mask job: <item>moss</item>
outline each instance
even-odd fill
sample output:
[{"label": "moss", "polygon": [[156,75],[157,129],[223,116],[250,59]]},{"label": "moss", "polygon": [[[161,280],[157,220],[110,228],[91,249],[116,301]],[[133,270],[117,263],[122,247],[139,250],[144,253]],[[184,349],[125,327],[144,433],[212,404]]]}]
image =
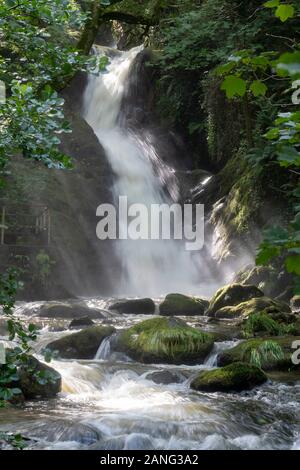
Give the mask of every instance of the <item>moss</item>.
[{"label": "moss", "polygon": [[248,301],[249,299],[261,297],[263,296],[263,292],[255,286],[253,285],[230,284],[223,287],[218,290],[215,294],[210,301],[209,306],[207,311],[207,315],[211,316],[215,314],[217,311],[226,306],[234,306],[240,304],[245,301]]},{"label": "moss", "polygon": [[161,315],[203,315],[205,310],[209,303],[205,300],[180,294],[168,294],[164,300],[160,305],[159,309]]},{"label": "moss", "polygon": [[112,326],[92,326],[82,330],[82,331],[76,333],[70,334],[50,343],[47,347],[53,351],[58,351],[60,356],[64,358],[75,359],[93,359],[103,339],[113,334],[115,330]]},{"label": "moss", "polygon": [[288,313],[289,309],[288,305],[283,302],[276,301],[268,298],[269,297],[260,297],[258,298],[253,298],[250,300],[246,301],[234,306],[227,306],[219,309],[214,315],[218,318],[235,318],[242,317],[246,318],[252,314],[259,313],[263,311],[266,313],[279,313],[283,312]]},{"label": "moss", "polygon": [[247,340],[228,350],[222,352],[218,357],[218,365],[223,366],[237,362],[245,362],[250,363],[253,356],[253,351],[258,351],[264,342],[271,341],[279,346],[283,352],[283,357],[278,359],[269,357],[262,361],[262,370],[284,370],[295,369],[298,367],[291,362],[291,357],[294,351],[292,348],[292,343],[297,340],[300,340],[300,337],[292,336],[286,336],[284,337],[267,337],[251,339]]},{"label": "moss", "polygon": [[241,391],[250,389],[265,382],[268,378],[261,369],[255,366],[240,362],[238,362],[221,368],[201,373],[195,378],[191,384],[192,388],[199,391],[214,392],[221,391],[219,392]]},{"label": "moss", "polygon": [[126,353],[132,358],[141,362],[150,363],[159,363],[163,362],[168,363],[179,364],[183,363],[187,364],[202,363],[212,349],[214,343],[213,336],[209,334],[188,326],[182,321],[177,319],[156,317],[142,322],[122,332],[118,339],[116,348],[121,351]]},{"label": "moss", "polygon": [[294,318],[293,314],[284,313],[280,312],[268,312],[268,309],[263,310],[265,311],[250,314],[249,317],[242,322],[242,330],[244,337],[249,337],[263,334],[273,336],[278,336],[286,334],[294,334],[297,330],[297,324],[293,322]]}]

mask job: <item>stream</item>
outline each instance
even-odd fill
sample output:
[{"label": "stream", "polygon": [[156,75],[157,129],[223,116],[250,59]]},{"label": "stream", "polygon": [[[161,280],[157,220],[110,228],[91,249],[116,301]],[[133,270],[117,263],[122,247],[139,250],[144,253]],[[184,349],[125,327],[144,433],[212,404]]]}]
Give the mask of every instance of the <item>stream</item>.
[{"label": "stream", "polygon": [[[22,408],[9,408],[0,410],[0,426],[2,431],[18,432],[30,439],[29,449],[84,449],[115,450],[136,449],[183,450],[218,449],[300,449],[300,412],[299,408],[300,392],[300,383],[292,384],[270,380],[264,385],[251,391],[239,393],[202,393],[191,390],[189,385],[198,370],[215,368],[217,353],[238,343],[236,339],[218,343],[203,365],[188,366],[153,365],[137,363],[120,354],[113,351],[113,341],[104,340],[94,360],[53,360],[50,365],[61,373],[63,380],[62,391],[55,399],[27,401]],[[38,358],[42,360],[40,351],[52,340],[75,330],[54,331],[67,327],[69,320],[38,318],[36,312],[41,303],[30,303],[17,306],[18,314],[27,321],[34,321],[40,325],[41,330],[34,347]],[[107,313],[107,317],[96,323],[103,324],[111,323],[117,329],[126,327],[151,316],[115,314],[105,310],[106,299],[90,299],[87,303]],[[156,384],[148,374],[156,371],[174,372],[179,383]],[[207,331],[215,331],[216,326],[209,323],[205,317],[181,317],[191,325],[198,326]],[[229,332],[231,327],[225,323],[221,327],[223,332]]]}]

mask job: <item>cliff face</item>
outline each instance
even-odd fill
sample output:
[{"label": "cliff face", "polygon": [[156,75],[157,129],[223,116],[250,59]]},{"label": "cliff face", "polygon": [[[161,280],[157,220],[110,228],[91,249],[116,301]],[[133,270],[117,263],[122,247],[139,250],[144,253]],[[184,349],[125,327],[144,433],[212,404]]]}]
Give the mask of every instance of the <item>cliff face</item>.
[{"label": "cliff face", "polygon": [[99,241],[96,236],[96,209],[100,203],[112,203],[111,188],[113,176],[102,147],[91,129],[80,115],[82,93],[85,85],[85,76],[78,75],[64,92],[66,118],[70,123],[73,133],[62,135],[62,151],[71,157],[74,166],[73,170],[56,170],[45,168],[40,164],[27,161],[18,156],[12,164],[11,176],[5,190],[6,204],[23,204],[26,211],[31,212],[36,204],[44,205],[49,208],[51,224],[51,237],[49,246],[43,247],[36,246],[26,247],[14,247],[6,246],[1,252],[1,260],[4,265],[13,262],[27,268],[22,276],[25,282],[24,290],[20,292],[20,298],[37,299],[106,294],[110,292],[113,282],[117,282],[118,274],[118,266],[114,258],[113,241]]}]

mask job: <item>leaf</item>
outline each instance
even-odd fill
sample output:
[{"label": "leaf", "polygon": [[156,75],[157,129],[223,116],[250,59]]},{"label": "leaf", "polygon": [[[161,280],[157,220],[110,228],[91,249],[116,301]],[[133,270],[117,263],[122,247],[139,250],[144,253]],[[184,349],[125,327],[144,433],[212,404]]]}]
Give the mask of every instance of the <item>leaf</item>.
[{"label": "leaf", "polygon": [[300,154],[294,147],[290,146],[283,146],[277,153],[279,162],[282,167],[296,166],[300,166]]},{"label": "leaf", "polygon": [[226,93],[227,98],[232,98],[235,96],[239,96],[241,97],[245,95],[246,91],[246,81],[235,75],[230,75],[226,77],[221,86],[221,89],[225,91]]},{"label": "leaf", "polygon": [[259,80],[256,80],[251,84],[250,89],[255,97],[262,96],[264,96],[265,95],[267,91],[267,87],[264,83]]},{"label": "leaf", "polygon": [[263,5],[264,7],[269,8],[273,8],[278,6],[279,4],[279,0],[270,0],[266,2]]},{"label": "leaf", "polygon": [[279,247],[269,246],[265,246],[260,248],[258,253],[256,257],[256,264],[259,265],[264,265],[268,263],[268,261],[274,257],[278,256],[280,254],[280,250]]},{"label": "leaf", "polygon": [[279,74],[280,75],[284,75],[288,74],[292,76],[300,74],[300,52],[297,51],[292,53],[290,52],[285,53],[280,56],[276,67]]},{"label": "leaf", "polygon": [[269,140],[273,140],[278,138],[279,136],[279,129],[277,128],[273,128],[271,129],[263,136]]},{"label": "leaf", "polygon": [[280,18],[281,21],[284,22],[288,19],[293,17],[295,12],[295,8],[291,5],[285,4],[280,4],[277,8],[275,12],[275,16],[279,18]]},{"label": "leaf", "polygon": [[300,255],[294,255],[296,256],[291,256],[287,257],[285,262],[286,268],[289,273],[294,273],[298,275],[300,275]]}]

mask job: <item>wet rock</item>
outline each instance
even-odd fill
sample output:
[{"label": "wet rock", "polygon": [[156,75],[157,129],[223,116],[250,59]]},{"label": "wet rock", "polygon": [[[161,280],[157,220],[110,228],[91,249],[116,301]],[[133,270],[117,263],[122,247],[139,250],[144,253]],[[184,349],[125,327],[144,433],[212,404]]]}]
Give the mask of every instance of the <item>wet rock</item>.
[{"label": "wet rock", "polygon": [[87,316],[82,316],[84,317],[74,319],[70,322],[69,327],[69,329],[78,329],[88,327],[94,325],[94,323],[92,319]]},{"label": "wet rock", "polygon": [[246,318],[250,315],[254,313],[259,313],[263,311],[268,314],[283,313],[281,312],[289,313],[290,311],[289,306],[283,302],[276,301],[271,299],[267,297],[260,297],[256,298],[252,298],[251,300],[246,301],[234,306],[226,306],[219,309],[212,314],[217,318],[232,319],[241,317]]},{"label": "wet rock", "polygon": [[261,297],[264,295],[262,291],[253,285],[231,284],[219,289],[209,302],[209,306],[206,313],[209,316],[214,316],[216,313],[218,311],[224,307],[229,306],[234,306],[251,299]]},{"label": "wet rock", "polygon": [[227,392],[248,390],[264,383],[267,379],[267,377],[263,371],[256,366],[240,362],[238,362],[221,368],[203,372],[198,375],[191,383],[191,388],[192,388],[198,391],[209,392]]},{"label": "wet rock", "polygon": [[237,362],[243,362],[250,363],[254,359],[259,360],[262,370],[291,370],[299,368],[299,365],[294,364],[292,361],[292,354],[296,351],[291,347],[295,341],[300,341],[300,336],[294,336],[276,337],[267,337],[251,339],[244,341],[236,346],[220,353],[217,359],[218,366],[225,366]]},{"label": "wet rock", "polygon": [[98,441],[102,436],[101,432],[96,429],[91,425],[78,422],[73,422],[66,419],[51,419],[46,423],[36,423],[34,427],[28,431],[29,434],[49,442],[56,442],[58,441],[63,442],[69,441],[78,442],[84,445],[91,445]]},{"label": "wet rock", "polygon": [[99,310],[93,309],[83,304],[69,303],[58,303],[50,302],[40,307],[38,314],[39,317],[56,318],[70,319],[80,318],[84,316],[93,319],[101,319],[104,317]]},{"label": "wet rock", "polygon": [[71,359],[93,359],[103,339],[111,335],[116,330],[110,326],[92,326],[86,328],[81,331],[63,337],[48,344],[46,347],[53,351],[58,351],[60,357]]},{"label": "wet rock", "polygon": [[121,332],[116,341],[115,349],[120,352],[124,353],[133,359],[145,363],[195,364],[203,362],[212,349],[214,343],[212,335],[191,327],[181,320],[173,317],[169,318],[156,317],[139,323],[128,329]]},{"label": "wet rock", "polygon": [[167,385],[173,383],[180,383],[184,381],[184,377],[177,373],[166,370],[160,370],[162,371],[157,371],[150,373],[146,376],[147,380],[150,380],[157,384],[162,384]]},{"label": "wet rock", "polygon": [[109,310],[111,310],[119,313],[128,314],[153,314],[155,311],[155,304],[153,300],[149,298],[145,298],[141,299],[135,299],[121,300],[116,302],[109,306]]},{"label": "wet rock", "polygon": [[4,336],[8,335],[7,321],[3,319],[0,319],[0,336]]},{"label": "wet rock", "polygon": [[168,294],[162,303],[160,304],[159,309],[161,315],[169,316],[170,315],[204,315],[205,310],[208,306],[208,301],[198,298],[188,296],[181,294],[174,293],[172,294]]},{"label": "wet rock", "polygon": [[56,396],[61,390],[61,375],[55,370],[47,365],[42,363],[34,357],[32,355],[28,361],[18,369],[19,382],[19,386],[22,391],[24,396],[26,399],[39,398],[51,398]]}]

